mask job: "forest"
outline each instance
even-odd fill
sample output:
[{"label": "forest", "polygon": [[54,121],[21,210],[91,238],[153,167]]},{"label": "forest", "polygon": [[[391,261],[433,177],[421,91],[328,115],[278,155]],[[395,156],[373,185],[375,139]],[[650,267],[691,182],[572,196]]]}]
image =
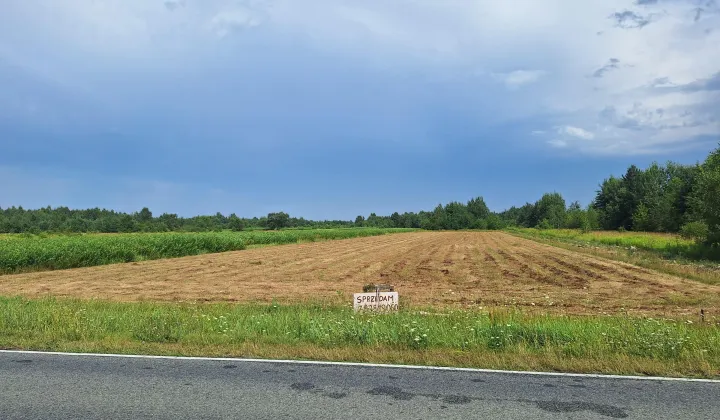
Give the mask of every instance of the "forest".
[{"label": "forest", "polygon": [[440,204],[430,211],[395,213],[388,216],[379,216],[372,212],[367,218],[361,215],[352,220],[330,220],[316,221],[293,217],[284,212],[271,213],[264,217],[244,218],[233,213],[227,216],[220,213],[186,218],[167,213],[156,216],[147,207],[131,214],[98,208],[79,210],[62,207],[27,210],[21,207],[0,208],[0,233],[81,232],[156,232],[179,231],[193,232],[231,230],[236,231],[261,229],[367,227],[394,228],[418,228],[432,230],[484,229],[493,230],[510,227],[563,228],[581,229],[587,231],[600,229],[657,232],[676,232],[708,244],[720,244],[720,146],[709,154],[705,160],[694,165],[685,165],[669,162],[664,165],[654,163],[644,170],[632,164],[622,176],[611,176],[600,183],[594,200],[584,207],[578,202],[567,203],[560,193],[550,191],[533,203],[529,203],[500,212],[491,212],[482,197],[473,198],[466,203],[456,202]]}]

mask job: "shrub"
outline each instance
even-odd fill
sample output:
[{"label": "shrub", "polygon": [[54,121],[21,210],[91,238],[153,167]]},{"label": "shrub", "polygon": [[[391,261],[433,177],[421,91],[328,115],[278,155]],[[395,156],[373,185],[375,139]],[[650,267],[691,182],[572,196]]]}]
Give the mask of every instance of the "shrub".
[{"label": "shrub", "polygon": [[549,219],[543,219],[538,225],[537,227],[544,230],[553,229],[553,227],[548,220]]},{"label": "shrub", "polygon": [[706,223],[701,221],[694,221],[686,224],[681,227],[680,233],[683,238],[690,239],[694,240],[698,242],[705,242],[708,237],[709,229]]}]

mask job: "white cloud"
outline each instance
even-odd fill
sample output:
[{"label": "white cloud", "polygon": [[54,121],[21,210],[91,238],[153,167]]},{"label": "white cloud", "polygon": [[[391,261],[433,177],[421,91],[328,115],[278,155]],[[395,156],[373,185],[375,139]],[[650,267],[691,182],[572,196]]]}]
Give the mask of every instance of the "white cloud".
[{"label": "white cloud", "polygon": [[264,18],[261,13],[248,8],[240,7],[235,8],[225,11],[219,13],[213,17],[210,23],[210,28],[218,37],[223,38],[237,32],[259,26],[263,21]]},{"label": "white cloud", "polygon": [[510,89],[515,89],[527,84],[533,83],[539,80],[546,72],[539,70],[516,70],[508,73],[495,73],[492,75],[494,79],[502,82]]},{"label": "white cloud", "polygon": [[588,140],[592,140],[595,136],[593,133],[578,127],[570,126],[565,126],[558,129],[558,132],[562,134],[563,133],[575,137],[582,139]]},{"label": "white cloud", "polygon": [[564,148],[568,146],[568,144],[566,141],[559,139],[553,139],[546,142],[553,147],[560,148]]}]

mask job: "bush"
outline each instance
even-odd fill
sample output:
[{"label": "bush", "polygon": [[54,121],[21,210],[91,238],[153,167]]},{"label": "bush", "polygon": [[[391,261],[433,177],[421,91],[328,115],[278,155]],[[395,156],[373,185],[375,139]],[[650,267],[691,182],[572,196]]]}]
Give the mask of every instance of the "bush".
[{"label": "bush", "polygon": [[544,219],[537,225],[538,229],[542,229],[545,230],[549,229],[553,229],[553,227],[548,220],[549,219]]},{"label": "bush", "polygon": [[699,221],[691,222],[686,224],[681,227],[680,234],[683,238],[690,239],[694,240],[698,242],[705,242],[708,237],[709,229],[706,223]]},{"label": "bush", "polygon": [[588,233],[592,231],[593,227],[591,221],[587,218],[589,217],[584,217],[581,223],[581,229],[582,233]]}]

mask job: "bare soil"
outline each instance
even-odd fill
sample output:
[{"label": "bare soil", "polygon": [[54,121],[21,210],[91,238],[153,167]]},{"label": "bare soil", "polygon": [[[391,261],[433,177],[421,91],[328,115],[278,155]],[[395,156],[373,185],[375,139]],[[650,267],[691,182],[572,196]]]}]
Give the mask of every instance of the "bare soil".
[{"label": "bare soil", "polygon": [[286,245],[208,255],[76,269],[0,276],[0,295],[20,295],[28,297],[53,296],[106,299],[120,301],[239,301],[288,302],[323,300],[340,300],[349,303],[353,292],[362,292],[362,286],[371,283],[391,283],[401,295],[401,305],[455,307],[522,307],[527,310],[587,314],[627,312],[668,316],[695,316],[703,307],[708,317],[715,318],[720,309],[720,286],[707,285],[624,263],[553,247],[499,232],[419,232],[324,242]]}]

